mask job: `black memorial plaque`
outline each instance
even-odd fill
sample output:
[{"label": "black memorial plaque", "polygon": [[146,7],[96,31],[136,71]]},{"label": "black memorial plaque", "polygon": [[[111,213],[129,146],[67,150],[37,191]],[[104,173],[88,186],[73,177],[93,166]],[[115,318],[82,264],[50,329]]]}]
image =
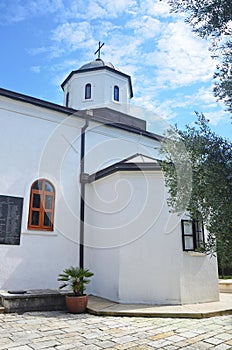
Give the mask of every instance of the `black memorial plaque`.
[{"label": "black memorial plaque", "polygon": [[21,224],[22,220],[23,198],[10,196],[0,195],[0,244],[13,245],[19,245],[20,243]]}]

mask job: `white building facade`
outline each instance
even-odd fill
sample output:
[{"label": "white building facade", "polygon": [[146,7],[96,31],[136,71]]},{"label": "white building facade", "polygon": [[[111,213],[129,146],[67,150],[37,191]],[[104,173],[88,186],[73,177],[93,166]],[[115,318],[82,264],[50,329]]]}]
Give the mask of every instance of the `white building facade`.
[{"label": "white building facade", "polygon": [[[196,251],[194,225],[170,213],[167,204],[167,192],[161,167],[159,151],[161,137],[146,130],[146,121],[130,115],[130,99],[133,95],[131,80],[129,76],[115,69],[113,65],[98,59],[71,73],[63,83],[64,97],[64,107],[0,88],[0,121],[1,125],[0,182],[0,290],[58,289],[57,277],[66,267],[82,265],[95,273],[87,292],[123,303],[180,304],[216,301],[219,297],[216,259]],[[82,254],[79,243],[83,243]],[[80,208],[84,205],[84,215]],[[80,160],[83,151],[82,166]]]}]

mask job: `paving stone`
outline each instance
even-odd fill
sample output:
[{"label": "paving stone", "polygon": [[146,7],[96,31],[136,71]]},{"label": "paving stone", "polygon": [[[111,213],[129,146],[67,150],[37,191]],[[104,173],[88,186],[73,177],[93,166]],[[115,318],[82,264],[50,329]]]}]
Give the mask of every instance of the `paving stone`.
[{"label": "paving stone", "polygon": [[140,345],[132,347],[131,346],[130,350],[152,350],[153,348],[147,345]]},{"label": "paving stone", "polygon": [[198,334],[197,332],[187,331],[183,332],[179,332],[181,333],[177,332],[179,333],[177,334],[183,338],[195,338]]},{"label": "paving stone", "polygon": [[57,350],[68,350],[73,349],[77,346],[79,345],[77,344],[73,345],[69,344],[64,344],[66,345],[61,345],[56,347]]},{"label": "paving stone", "polygon": [[[225,340],[232,340],[232,335],[228,333],[222,333],[224,334],[219,334],[218,333],[217,338]],[[232,326],[231,327],[232,329]]]},{"label": "paving stone", "polygon": [[32,348],[26,345],[22,345],[24,346],[18,346],[14,347],[16,346],[12,347],[8,347],[8,349],[17,350],[32,350]]},{"label": "paving stone", "polygon": [[78,348],[78,350],[80,349],[80,350],[84,349],[82,350],[98,350],[101,348],[97,346],[93,344],[94,345],[86,345],[88,346],[84,345],[83,347]]},{"label": "paving stone", "polygon": [[128,343],[136,340],[136,338],[131,336],[126,336],[128,335],[116,338],[112,338],[112,341],[116,343],[122,344],[124,343]]},{"label": "paving stone", "polygon": [[188,349],[201,350],[205,350],[209,349],[214,348],[214,345],[212,344],[206,343],[202,341],[201,341],[199,342],[198,342],[194,344],[191,346],[184,348],[186,347],[180,348],[183,349]]},{"label": "paving stone", "polygon": [[30,344],[30,346],[31,348],[36,350],[39,349],[44,349],[50,347],[56,347],[61,344],[58,341],[54,340],[50,340],[48,341],[42,341],[34,343],[34,342]]},{"label": "paving stone", "polygon": [[216,350],[224,350],[231,349],[231,346],[229,345],[223,344],[219,344],[221,345],[217,345],[217,346],[213,348]]},{"label": "paving stone", "polygon": [[171,344],[171,342],[165,339],[162,339],[157,341],[151,342],[149,342],[148,345],[154,348],[158,349],[162,348],[162,349],[166,346],[172,345]]},{"label": "paving stone", "polygon": [[97,350],[102,349],[113,350],[152,350],[156,349],[173,350],[185,349],[188,350],[206,350],[210,349],[223,350],[232,349],[232,316],[224,316],[198,320],[186,319],[177,319],[171,318],[167,319],[157,318],[111,317],[95,316],[86,314],[74,315],[63,312],[32,312],[21,315],[15,314],[0,314],[0,350],[36,350],[40,349],[49,350]]},{"label": "paving stone", "polygon": [[175,334],[172,330],[171,332],[162,333],[158,333],[158,334],[151,337],[152,340],[158,340],[164,338],[166,338]]},{"label": "paving stone", "polygon": [[223,342],[222,339],[212,337],[212,338],[205,339],[205,342],[215,345],[221,344]]},{"label": "paving stone", "polygon": [[112,347],[115,346],[115,342],[111,341],[99,341],[94,344],[98,346],[102,349],[107,349]]},{"label": "paving stone", "polygon": [[168,340],[175,343],[182,341],[186,340],[185,339],[185,338],[178,335],[174,335],[169,337],[168,336]]}]

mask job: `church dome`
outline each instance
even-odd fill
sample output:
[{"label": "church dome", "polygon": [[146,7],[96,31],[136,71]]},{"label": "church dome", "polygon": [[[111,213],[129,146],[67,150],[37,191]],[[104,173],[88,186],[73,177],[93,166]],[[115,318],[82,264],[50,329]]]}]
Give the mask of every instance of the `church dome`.
[{"label": "church dome", "polygon": [[103,67],[105,66],[109,67],[113,69],[116,69],[112,63],[110,62],[104,62],[101,58],[97,58],[97,59],[81,66],[78,70],[82,70],[91,69],[99,67]]}]

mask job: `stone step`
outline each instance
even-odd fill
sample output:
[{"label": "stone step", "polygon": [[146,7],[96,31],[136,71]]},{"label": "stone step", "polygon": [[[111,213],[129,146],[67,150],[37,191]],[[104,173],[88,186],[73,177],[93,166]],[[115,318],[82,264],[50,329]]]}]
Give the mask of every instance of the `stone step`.
[{"label": "stone step", "polygon": [[219,282],[219,289],[221,293],[232,293],[232,279],[227,279],[229,280],[224,279],[220,279]]},{"label": "stone step", "polygon": [[65,293],[60,292],[56,290],[31,290],[29,291],[0,291],[0,300],[2,308],[3,306],[3,311],[7,313],[12,312],[16,312],[39,311],[45,311],[64,310],[66,309],[65,298]]}]

